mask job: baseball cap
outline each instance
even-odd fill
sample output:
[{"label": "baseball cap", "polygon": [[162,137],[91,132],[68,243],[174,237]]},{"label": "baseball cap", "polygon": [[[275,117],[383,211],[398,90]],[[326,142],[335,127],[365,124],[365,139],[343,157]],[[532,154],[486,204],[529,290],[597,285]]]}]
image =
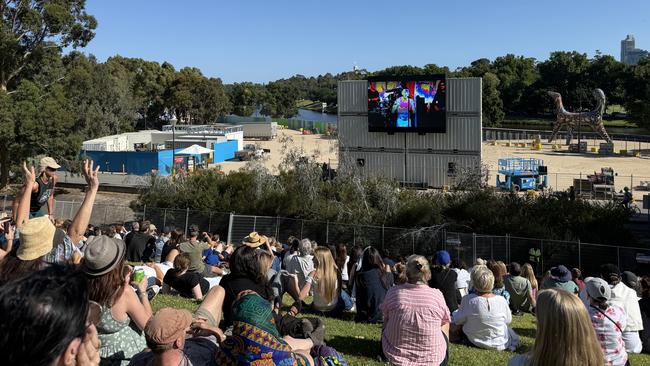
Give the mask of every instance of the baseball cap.
[{"label": "baseball cap", "polygon": [[51,157],[45,157],[40,160],[40,164],[39,165],[41,170],[45,170],[46,168],[57,169],[61,168],[61,167],[56,161],[56,160]]},{"label": "baseball cap", "polygon": [[153,345],[166,345],[172,343],[178,339],[185,336],[186,330],[192,323],[192,314],[188,311],[183,309],[163,308],[158,311],[154,316],[152,316],[145,326],[144,331],[147,341]]},{"label": "baseball cap", "polygon": [[447,251],[443,250],[439,250],[441,251],[436,252],[435,259],[436,263],[443,265],[448,265],[451,261],[450,255]]},{"label": "baseball cap", "polygon": [[611,297],[611,289],[608,283],[604,279],[594,277],[590,277],[585,280],[586,290],[590,297],[596,300],[603,300],[608,301]]}]

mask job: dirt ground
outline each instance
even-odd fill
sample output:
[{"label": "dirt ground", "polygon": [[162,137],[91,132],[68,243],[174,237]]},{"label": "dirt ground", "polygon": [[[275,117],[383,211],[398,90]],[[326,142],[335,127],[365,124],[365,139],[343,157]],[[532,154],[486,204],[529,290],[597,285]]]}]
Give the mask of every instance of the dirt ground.
[{"label": "dirt ground", "polygon": [[[582,177],[584,180],[589,173],[600,172],[601,167],[611,167],[617,175],[615,179],[615,185],[617,192],[626,187],[633,187],[635,199],[641,200],[643,194],[650,193],[641,189],[641,181],[650,181],[650,143],[636,143],[615,141],[615,152],[626,149],[638,151],[640,146],[642,153],[640,157],[619,155],[605,156],[591,151],[592,146],[598,148],[600,141],[589,140],[587,154],[568,153],[568,147],[560,144],[560,149],[554,149],[552,144],[543,142],[541,151],[534,151],[529,140],[526,147],[514,147],[514,140],[509,147],[505,146],[508,141],[496,141],[496,145],[489,143],[483,143],[482,161],[491,168],[490,184],[495,185],[496,179],[497,159],[511,157],[522,157],[542,159],[548,168],[548,185],[555,190],[565,190],[572,185],[573,179]],[[557,145],[565,141],[555,141]],[[527,142],[522,140],[518,143]]]},{"label": "dirt ground", "polygon": [[[278,168],[287,152],[286,150],[293,148],[302,151],[305,155],[312,156],[316,155],[316,161],[329,163],[332,167],[336,167],[338,160],[338,148],[336,139],[329,139],[322,135],[303,135],[298,131],[284,129],[278,131],[278,136],[274,139],[270,141],[250,140],[245,140],[243,144],[254,144],[261,148],[270,149],[271,153],[265,158],[264,162],[265,166],[275,173],[278,173]],[[219,166],[225,172],[235,171],[245,166],[246,162],[232,160],[221,163],[215,165]]]}]

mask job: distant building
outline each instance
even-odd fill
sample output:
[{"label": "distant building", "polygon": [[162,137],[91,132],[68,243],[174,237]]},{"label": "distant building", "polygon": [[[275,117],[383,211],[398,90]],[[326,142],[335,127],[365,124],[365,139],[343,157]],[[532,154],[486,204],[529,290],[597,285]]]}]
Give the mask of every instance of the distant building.
[{"label": "distant building", "polygon": [[649,52],[641,49],[637,49],[635,45],[635,39],[633,35],[628,35],[625,39],[621,41],[621,62],[630,65],[635,65],[642,59],[648,56]]}]

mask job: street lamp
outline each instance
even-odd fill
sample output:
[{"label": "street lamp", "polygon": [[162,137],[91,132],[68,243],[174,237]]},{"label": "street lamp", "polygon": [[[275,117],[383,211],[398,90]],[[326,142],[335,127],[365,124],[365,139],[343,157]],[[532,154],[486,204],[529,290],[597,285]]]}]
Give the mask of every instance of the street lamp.
[{"label": "street lamp", "polygon": [[176,122],[175,120],[171,120],[172,126],[172,178],[175,179],[175,128]]}]

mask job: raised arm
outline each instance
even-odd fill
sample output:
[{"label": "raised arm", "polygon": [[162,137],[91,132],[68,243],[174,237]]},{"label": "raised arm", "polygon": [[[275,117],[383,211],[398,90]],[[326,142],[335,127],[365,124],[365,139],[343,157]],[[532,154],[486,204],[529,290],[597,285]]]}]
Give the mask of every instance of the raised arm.
[{"label": "raised arm", "polygon": [[25,182],[23,188],[22,192],[22,196],[18,205],[16,219],[16,224],[19,229],[29,217],[29,212],[31,201],[31,196],[33,188],[35,184],[36,175],[34,167],[32,166],[28,168],[26,162],[23,165],[23,173]]},{"label": "raised arm", "polygon": [[77,245],[82,238],[89,223],[92,212],[93,206],[99,186],[98,172],[100,167],[98,165],[94,170],[93,167],[94,163],[92,161],[84,160],[83,175],[88,185],[84,199],[81,206],[72,221],[68,230],[68,234],[73,243]]}]

